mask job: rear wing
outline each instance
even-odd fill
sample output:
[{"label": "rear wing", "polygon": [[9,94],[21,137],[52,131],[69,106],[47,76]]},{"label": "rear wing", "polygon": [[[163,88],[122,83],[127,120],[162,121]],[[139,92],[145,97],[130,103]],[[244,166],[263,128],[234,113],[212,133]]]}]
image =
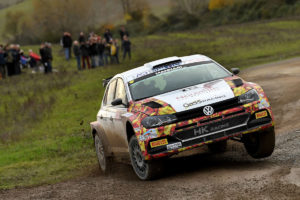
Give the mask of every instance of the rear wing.
[{"label": "rear wing", "polygon": [[103,79],[102,82],[103,87],[106,87],[107,86],[109,82],[113,77],[108,77],[110,78]]}]

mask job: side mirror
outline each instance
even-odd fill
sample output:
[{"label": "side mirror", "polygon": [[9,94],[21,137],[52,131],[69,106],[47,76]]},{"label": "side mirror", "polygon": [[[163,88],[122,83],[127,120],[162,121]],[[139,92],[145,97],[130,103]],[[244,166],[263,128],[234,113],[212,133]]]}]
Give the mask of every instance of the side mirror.
[{"label": "side mirror", "polygon": [[239,74],[240,73],[240,69],[238,68],[231,68],[232,73],[235,75]]},{"label": "side mirror", "polygon": [[121,98],[118,98],[114,100],[110,103],[114,106],[121,105],[123,104],[123,103]]}]

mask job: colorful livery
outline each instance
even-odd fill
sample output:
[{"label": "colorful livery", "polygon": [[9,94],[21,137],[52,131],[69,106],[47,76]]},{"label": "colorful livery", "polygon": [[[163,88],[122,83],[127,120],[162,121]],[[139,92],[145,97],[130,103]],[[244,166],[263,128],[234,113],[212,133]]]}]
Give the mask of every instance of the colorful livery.
[{"label": "colorful livery", "polygon": [[145,180],[154,178],[160,170],[161,159],[169,157],[180,152],[204,145],[208,145],[209,149],[213,151],[225,151],[228,139],[243,142],[248,153],[255,158],[263,158],[271,155],[275,145],[275,137],[273,115],[269,102],[262,88],[257,84],[245,81],[237,76],[239,69],[234,67],[231,72],[204,55],[193,55],[184,57],[170,57],[145,64],[145,65],[117,75],[102,82],[106,88],[101,107],[97,115],[97,121],[91,123],[92,132],[94,137],[96,152],[101,169],[106,173],[113,158],[120,155],[128,155],[135,172],[140,179]]}]

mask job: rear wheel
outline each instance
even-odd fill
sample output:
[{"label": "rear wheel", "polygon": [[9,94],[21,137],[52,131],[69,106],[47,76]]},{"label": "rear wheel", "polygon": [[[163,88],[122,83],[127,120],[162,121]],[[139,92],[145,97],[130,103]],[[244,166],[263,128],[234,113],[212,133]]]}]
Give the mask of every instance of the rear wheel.
[{"label": "rear wheel", "polygon": [[162,170],[162,165],[160,161],[155,161],[157,160],[151,161],[145,161],[144,157],[141,150],[137,139],[135,135],[133,135],[130,140],[129,145],[129,151],[130,155],[131,163],[136,174],[141,180],[150,180],[155,178],[159,175]]},{"label": "rear wheel", "polygon": [[109,172],[112,164],[112,159],[109,157],[108,156],[107,146],[105,144],[103,137],[99,134],[97,133],[95,136],[94,140],[96,153],[97,155],[98,161],[101,171],[105,173],[105,174]]},{"label": "rear wheel", "polygon": [[258,158],[256,159],[267,157],[271,155],[273,153],[275,145],[275,132],[273,128],[271,129],[260,132],[257,132],[249,134],[247,134],[243,136],[242,140],[247,151],[249,155],[253,157],[254,158]]}]

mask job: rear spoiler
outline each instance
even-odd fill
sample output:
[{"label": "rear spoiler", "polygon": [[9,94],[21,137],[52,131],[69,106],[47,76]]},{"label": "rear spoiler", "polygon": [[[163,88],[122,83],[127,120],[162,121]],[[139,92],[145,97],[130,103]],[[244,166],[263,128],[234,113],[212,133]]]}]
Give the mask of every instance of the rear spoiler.
[{"label": "rear spoiler", "polygon": [[106,87],[107,86],[109,82],[113,77],[110,77],[102,80],[103,87]]}]

